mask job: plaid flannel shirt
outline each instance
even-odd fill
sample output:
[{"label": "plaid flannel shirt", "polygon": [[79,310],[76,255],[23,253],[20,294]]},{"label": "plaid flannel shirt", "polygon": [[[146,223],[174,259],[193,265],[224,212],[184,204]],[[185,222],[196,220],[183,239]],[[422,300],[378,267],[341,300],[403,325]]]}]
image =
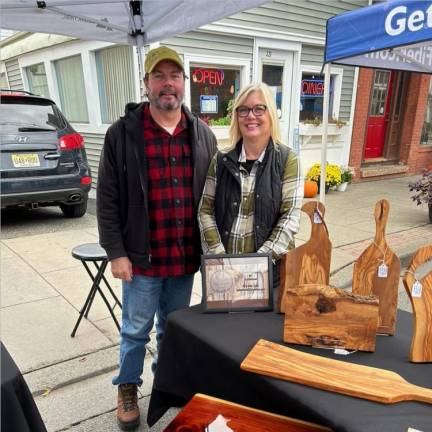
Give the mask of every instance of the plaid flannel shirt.
[{"label": "plaid flannel shirt", "polygon": [[250,173],[240,164],[247,161],[243,146],[239,157],[242,201],[239,206],[237,215],[232,226],[226,251],[216,225],[214,205],[217,183],[217,154],[213,159],[209,168],[203,193],[199,207],[198,214],[203,252],[206,254],[243,253],[257,252],[262,253],[271,253],[274,261],[278,259],[290,249],[294,248],[294,235],[299,231],[301,206],[304,192],[304,183],[299,160],[293,150],[289,153],[285,167],[282,183],[282,200],[280,208],[279,218],[269,237],[259,249],[255,251],[255,238],[253,229],[254,223],[254,193],[256,181],[256,172],[265,155],[265,150],[254,163]]},{"label": "plaid flannel shirt", "polygon": [[150,267],[146,269],[133,266],[133,274],[164,277],[190,274],[196,272],[196,249],[194,233],[193,191],[192,184],[193,178],[192,151],[190,143],[190,137],[186,117],[183,112],[180,120],[172,135],[157,124],[151,116],[148,105],[144,111],[144,130],[145,150],[148,167],[148,200],[151,237],[150,243],[152,258]]}]

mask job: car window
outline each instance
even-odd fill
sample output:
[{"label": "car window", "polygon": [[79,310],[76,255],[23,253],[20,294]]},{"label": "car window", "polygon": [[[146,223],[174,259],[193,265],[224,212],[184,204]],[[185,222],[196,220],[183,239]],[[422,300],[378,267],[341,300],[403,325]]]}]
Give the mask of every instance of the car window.
[{"label": "car window", "polygon": [[59,130],[64,129],[65,125],[55,106],[47,101],[26,99],[17,97],[2,97],[0,107],[0,131],[10,133],[19,133],[20,129],[27,128],[46,130]]}]

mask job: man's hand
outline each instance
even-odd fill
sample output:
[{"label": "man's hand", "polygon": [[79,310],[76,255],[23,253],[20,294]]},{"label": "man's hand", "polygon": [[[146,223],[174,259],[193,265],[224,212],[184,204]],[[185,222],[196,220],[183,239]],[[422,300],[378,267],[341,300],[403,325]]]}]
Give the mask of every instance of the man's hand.
[{"label": "man's hand", "polygon": [[132,264],[128,257],[122,257],[111,260],[111,270],[113,277],[130,282],[132,281]]}]

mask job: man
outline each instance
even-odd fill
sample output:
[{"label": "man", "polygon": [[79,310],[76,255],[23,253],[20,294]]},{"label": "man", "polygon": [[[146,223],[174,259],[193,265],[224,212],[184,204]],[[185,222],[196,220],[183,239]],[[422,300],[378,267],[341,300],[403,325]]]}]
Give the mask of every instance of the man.
[{"label": "man", "polygon": [[[176,52],[166,47],[159,47],[148,52],[145,62],[145,84],[149,102],[127,104],[125,114],[108,129],[100,162],[97,191],[97,208],[100,243],[107,253],[113,276],[123,281],[123,300],[119,373],[113,380],[113,384],[118,386],[117,420],[121,430],[132,430],[139,426],[140,420],[137,398],[137,386],[141,385],[145,350],[156,314],[157,346],[161,343],[167,315],[171,312],[189,305],[194,275],[199,268],[200,252],[200,240],[197,219],[197,209],[202,192],[209,163],[216,150],[216,140],[209,128],[182,104],[185,86],[185,75],[182,61]],[[155,359],[152,366],[153,373],[156,365]]]}]

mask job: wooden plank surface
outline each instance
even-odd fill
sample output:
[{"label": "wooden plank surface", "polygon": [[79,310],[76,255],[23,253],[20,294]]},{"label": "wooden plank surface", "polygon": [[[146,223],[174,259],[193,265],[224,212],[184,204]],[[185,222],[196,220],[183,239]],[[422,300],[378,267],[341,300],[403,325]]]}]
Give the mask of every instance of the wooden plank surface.
[{"label": "wooden plank surface", "polygon": [[302,207],[302,211],[306,213],[309,217],[311,222],[311,235],[309,240],[302,245],[290,251],[282,257],[281,270],[280,286],[277,306],[279,312],[284,312],[285,307],[284,302],[285,293],[286,289],[292,289],[299,285],[308,284],[318,284],[329,285],[329,279],[332,246],[329,237],[327,227],[324,220],[325,208],[323,204],[317,201],[311,201],[306,203]]},{"label": "wooden plank surface", "polygon": [[[389,247],[385,238],[385,230],[389,212],[389,204],[387,200],[381,200],[376,203],[374,214],[376,223],[376,232],[374,240],[365,250],[356,261],[354,265],[353,275],[352,292],[358,295],[377,295],[379,298],[379,322],[377,332],[390,335],[393,335],[395,331],[397,310],[398,287],[400,274],[400,260]],[[379,266],[383,264],[387,267],[387,277],[379,277]]]},{"label": "wooden plank surface", "polygon": [[286,289],[285,296],[284,342],[323,347],[338,347],[353,350],[374,351],[378,321],[379,304],[377,296],[358,296],[344,290],[325,285],[313,284],[309,285],[301,285],[295,288]]},{"label": "wooden plank surface", "polygon": [[199,432],[208,431],[207,427],[220,415],[224,418],[218,420],[226,422],[226,426],[236,432],[325,432],[323,431],[331,432],[331,429],[311,423],[259,410],[201,394],[196,394],[183,409],[173,420],[163,432]]},{"label": "wooden plank surface", "polygon": [[241,364],[241,368],[251,372],[295,382],[317,388],[384,403],[392,403],[410,400],[415,400],[432,404],[432,389],[428,389],[411,384],[404,380],[401,376],[394,372],[376,368],[344,362],[301,352],[284,346],[260,339]]},{"label": "wooden plank surface", "polygon": [[[414,329],[413,337],[409,356],[411,362],[432,362],[432,270],[423,277],[417,280],[416,273],[420,266],[432,259],[432,245],[428,245],[419,249],[413,256],[404,276],[403,280],[406,291],[413,307]],[[421,286],[417,286],[419,282]]]}]

